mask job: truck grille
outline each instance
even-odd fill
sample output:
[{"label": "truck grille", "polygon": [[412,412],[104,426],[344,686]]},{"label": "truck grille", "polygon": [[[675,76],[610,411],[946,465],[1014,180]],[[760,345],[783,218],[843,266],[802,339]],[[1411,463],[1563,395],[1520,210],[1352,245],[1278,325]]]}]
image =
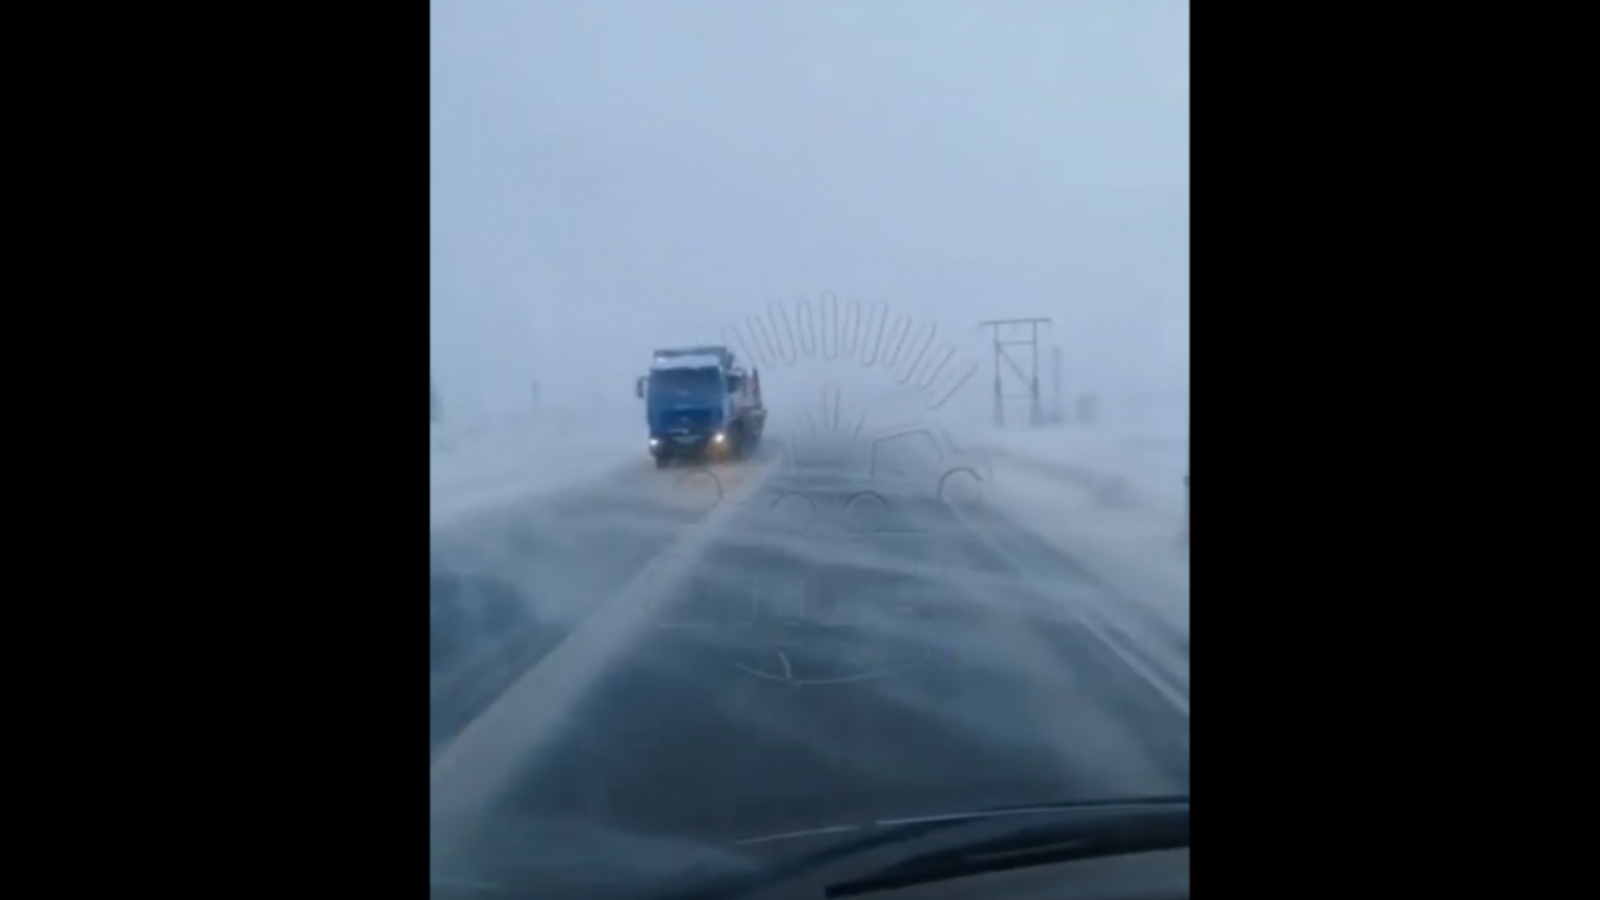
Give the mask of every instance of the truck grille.
[{"label": "truck grille", "polygon": [[714,416],[712,410],[704,411],[675,411],[666,415],[664,419],[664,430],[669,433],[698,433],[706,431],[713,424]]}]

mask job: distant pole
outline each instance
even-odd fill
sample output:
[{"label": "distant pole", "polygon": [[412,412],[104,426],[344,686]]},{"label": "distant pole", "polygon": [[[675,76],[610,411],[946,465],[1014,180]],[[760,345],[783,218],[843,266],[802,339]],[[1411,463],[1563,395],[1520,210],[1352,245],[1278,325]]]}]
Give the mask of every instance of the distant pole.
[{"label": "distant pole", "polygon": [[1052,392],[1051,421],[1058,424],[1064,422],[1065,416],[1063,394],[1063,354],[1062,347],[1058,344],[1052,347],[1051,356],[1053,388]]},{"label": "distant pole", "polygon": [[1040,393],[1040,384],[1038,375],[1039,359],[1037,336],[1037,328],[1035,324],[1033,337],[1030,342],[1031,358],[1031,367],[1030,392],[1031,396],[1030,409],[1030,425],[1036,429],[1042,424],[1043,416]]},{"label": "distant pole", "polygon": [[[994,415],[996,427],[1004,427],[1004,400],[1009,399],[1029,399],[1029,425],[1036,427],[1043,423],[1043,409],[1040,396],[1038,346],[1039,324],[1050,325],[1051,318],[1026,318],[1006,320],[992,320],[981,322],[980,326],[994,328]],[[1027,384],[1027,392],[1019,395],[1007,395],[1003,389],[1001,370],[1003,362],[1021,380]],[[1007,346],[1025,346],[1030,348],[1030,371],[1025,374],[1019,364],[1006,351]],[[1001,340],[1001,327],[1029,325],[1029,336],[1025,339]]]},{"label": "distant pole", "polygon": [[993,394],[994,409],[993,411],[995,428],[1000,429],[1004,427],[1004,396],[1002,388],[1001,371],[1001,359],[1005,356],[999,337],[999,328],[996,326],[994,333],[994,371]]}]

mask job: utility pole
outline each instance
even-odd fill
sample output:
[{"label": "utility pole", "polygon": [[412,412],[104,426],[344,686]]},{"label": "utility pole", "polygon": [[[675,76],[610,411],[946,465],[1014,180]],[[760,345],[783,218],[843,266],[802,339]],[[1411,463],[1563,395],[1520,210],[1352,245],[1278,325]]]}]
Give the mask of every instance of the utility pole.
[{"label": "utility pole", "polygon": [[1057,344],[1051,348],[1052,377],[1053,385],[1050,420],[1051,424],[1062,424],[1065,420],[1065,411],[1063,393],[1063,351],[1061,345]]},{"label": "utility pole", "polygon": [[[983,321],[980,326],[994,328],[994,414],[996,427],[1004,427],[1004,402],[1008,399],[1028,399],[1030,403],[1029,416],[1031,425],[1036,427],[1042,424],[1043,414],[1040,398],[1038,370],[1038,338],[1039,324],[1050,325],[1050,318],[1026,318],[1020,319]],[[1028,384],[1026,393],[1008,395],[1003,388],[1001,370],[1002,361],[1020,379]],[[1005,348],[1027,346],[1030,352],[1030,372],[1026,375],[1019,364],[1011,356]],[[1025,339],[1002,340],[1002,327],[1020,326],[1029,326],[1029,337]]]}]

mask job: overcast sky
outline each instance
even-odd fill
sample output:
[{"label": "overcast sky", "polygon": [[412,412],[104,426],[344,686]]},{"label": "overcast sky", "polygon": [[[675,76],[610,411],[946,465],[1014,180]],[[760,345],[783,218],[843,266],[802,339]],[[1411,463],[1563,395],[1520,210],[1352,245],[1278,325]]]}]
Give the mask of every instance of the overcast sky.
[{"label": "overcast sky", "polygon": [[1189,4],[1158,0],[432,0],[431,225],[432,352],[435,376],[447,403],[498,408],[525,403],[529,382],[539,378],[549,395],[627,397],[653,346],[716,341],[721,323],[760,311],[767,303],[834,291],[841,296],[880,299],[966,340],[983,318],[1050,315],[1076,378],[1186,386],[1188,329]]}]

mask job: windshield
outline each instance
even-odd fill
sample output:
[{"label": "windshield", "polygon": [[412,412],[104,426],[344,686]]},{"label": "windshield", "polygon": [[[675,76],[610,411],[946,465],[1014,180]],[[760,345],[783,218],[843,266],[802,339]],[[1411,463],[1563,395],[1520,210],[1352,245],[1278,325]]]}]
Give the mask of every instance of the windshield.
[{"label": "windshield", "polygon": [[[1183,2],[883,2],[519,3],[512,0],[432,0],[431,279],[430,789],[434,887],[516,896],[636,898],[731,872],[771,872],[888,823],[1005,807],[1179,796],[1189,792],[1188,431],[1188,4]],[[716,368],[656,368],[698,351],[743,375],[746,390],[726,391]]]},{"label": "windshield", "polygon": [[651,372],[648,381],[648,392],[652,399],[714,398],[723,390],[721,373],[716,369],[662,368]]}]

